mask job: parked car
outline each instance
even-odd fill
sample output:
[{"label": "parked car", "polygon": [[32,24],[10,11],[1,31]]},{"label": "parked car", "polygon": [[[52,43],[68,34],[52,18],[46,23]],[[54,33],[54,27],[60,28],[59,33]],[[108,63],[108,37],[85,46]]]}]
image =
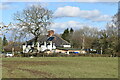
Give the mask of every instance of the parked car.
[{"label": "parked car", "polygon": [[88,54],[97,54],[99,52],[97,50],[93,49],[84,49],[87,53]]},{"label": "parked car", "polygon": [[12,53],[8,52],[7,54],[6,52],[6,57],[12,57],[14,55]]}]

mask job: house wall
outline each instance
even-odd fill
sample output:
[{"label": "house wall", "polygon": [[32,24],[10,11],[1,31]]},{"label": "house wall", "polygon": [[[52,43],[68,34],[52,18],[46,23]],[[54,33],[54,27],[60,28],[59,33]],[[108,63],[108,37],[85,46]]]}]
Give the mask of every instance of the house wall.
[{"label": "house wall", "polygon": [[[37,44],[37,48],[38,52],[47,50],[47,49],[51,50],[56,49],[56,47],[54,43],[53,44],[51,40],[50,45],[47,45],[47,43],[45,41],[43,45],[40,45],[39,41]],[[33,45],[25,45],[27,44],[23,45],[23,53],[28,53],[32,46],[33,48],[34,46],[34,42]]]},{"label": "house wall", "polygon": [[39,51],[44,51],[48,48],[46,47],[47,45],[45,41],[43,46],[42,44],[39,48],[38,46]]},{"label": "house wall", "polygon": [[66,53],[68,51],[56,49],[55,52],[58,53]]},{"label": "house wall", "polygon": [[52,50],[52,49],[56,49],[56,47],[54,43],[53,44],[51,40],[50,43],[50,45],[47,45],[47,49]]},{"label": "house wall", "polygon": [[28,53],[31,48],[31,45],[25,45],[27,44],[23,45],[23,53]]},{"label": "house wall", "polygon": [[61,53],[70,54],[70,52],[77,52],[81,54],[85,54],[86,52],[82,50],[62,50],[56,49],[55,52],[57,53]]},{"label": "house wall", "polygon": [[45,43],[44,41],[44,45],[40,45],[40,44],[39,42],[37,47],[39,52],[40,51],[44,51],[48,49],[49,50],[56,49],[55,43],[54,45],[52,42],[53,41],[50,41],[50,45],[47,45],[46,41]]},{"label": "house wall", "polygon": [[72,46],[70,45],[63,45],[64,48],[67,48],[65,47],[69,48]]},{"label": "house wall", "polygon": [[82,50],[69,50],[69,52],[77,52],[81,54],[86,54],[86,51]]}]

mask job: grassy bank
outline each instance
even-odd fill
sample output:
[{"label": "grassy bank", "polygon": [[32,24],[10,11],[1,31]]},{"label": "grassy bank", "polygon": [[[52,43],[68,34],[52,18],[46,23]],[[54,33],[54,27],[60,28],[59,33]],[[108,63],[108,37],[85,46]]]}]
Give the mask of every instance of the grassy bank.
[{"label": "grassy bank", "polygon": [[27,58],[29,57],[25,58],[20,57],[18,58],[3,58],[2,62],[3,64],[3,70],[2,74],[3,78],[117,78],[118,76],[118,58],[108,57],[45,57]]}]

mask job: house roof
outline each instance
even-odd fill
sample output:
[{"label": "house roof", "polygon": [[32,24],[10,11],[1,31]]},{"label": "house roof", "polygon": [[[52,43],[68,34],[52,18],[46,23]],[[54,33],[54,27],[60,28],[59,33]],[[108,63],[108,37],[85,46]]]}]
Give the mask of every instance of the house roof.
[{"label": "house roof", "polygon": [[[43,35],[39,36],[38,40],[37,41],[43,43],[41,42],[49,41],[53,41],[51,42],[55,43],[56,48],[57,47],[61,47],[63,45],[69,45],[70,43],[61,38],[59,35],[55,34],[53,36],[49,37],[47,35]],[[27,42],[28,45],[32,45],[32,41],[33,43],[35,40],[35,38],[32,39],[28,41]],[[24,44],[25,44],[25,43],[24,42]]]},{"label": "house roof", "polygon": [[53,44],[54,42],[57,47],[61,47],[61,45],[69,45],[70,43],[65,40],[58,35],[54,35],[55,39],[53,39]]},{"label": "house roof", "polygon": [[57,49],[62,50],[81,50],[83,49],[75,48],[62,48],[58,47]]},{"label": "house roof", "polygon": [[16,42],[12,43],[4,47],[4,51],[8,52],[12,52],[12,48],[14,48],[14,51],[21,51],[23,49],[21,47],[22,43],[19,43]]}]

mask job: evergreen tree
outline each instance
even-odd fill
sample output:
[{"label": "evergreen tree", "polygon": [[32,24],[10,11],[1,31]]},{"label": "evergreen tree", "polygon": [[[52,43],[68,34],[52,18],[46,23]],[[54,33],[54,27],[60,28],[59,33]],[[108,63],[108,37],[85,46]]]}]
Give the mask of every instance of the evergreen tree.
[{"label": "evergreen tree", "polygon": [[3,46],[5,46],[9,43],[8,42],[6,38],[4,34],[3,41]]},{"label": "evergreen tree", "polygon": [[2,51],[2,38],[0,36],[0,51]]},{"label": "evergreen tree", "polygon": [[70,32],[70,34],[73,34],[74,31],[71,27]]},{"label": "evergreen tree", "polygon": [[68,28],[66,29],[65,29],[61,37],[65,40],[69,42],[69,33],[70,33]]}]

